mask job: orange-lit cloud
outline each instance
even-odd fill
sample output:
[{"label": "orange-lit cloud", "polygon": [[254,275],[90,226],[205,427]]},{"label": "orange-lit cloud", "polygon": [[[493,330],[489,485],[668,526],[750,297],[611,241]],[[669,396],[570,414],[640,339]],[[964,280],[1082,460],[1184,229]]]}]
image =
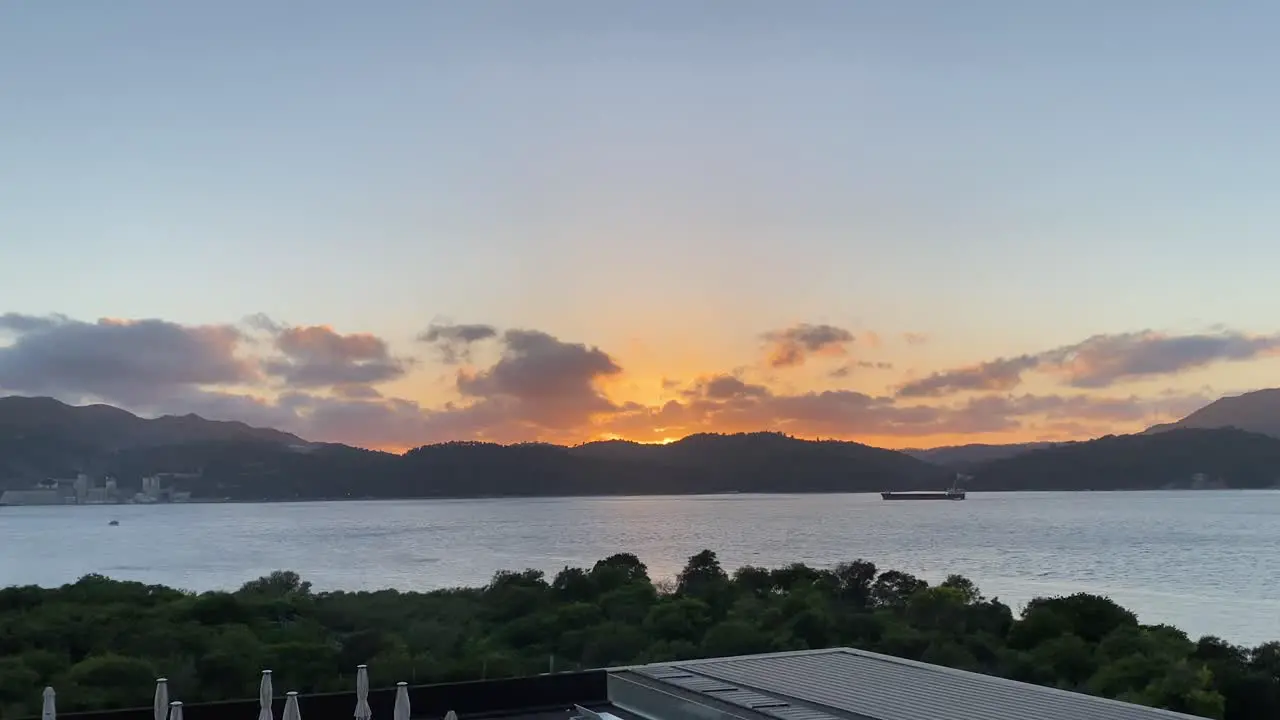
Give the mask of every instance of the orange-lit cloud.
[{"label": "orange-lit cloud", "polygon": [[[575,443],[610,436],[657,443],[699,432],[777,430],[804,437],[846,438],[896,447],[1076,437],[1142,426],[1191,411],[1214,398],[1208,390],[1100,394],[1098,389],[1171,375],[1219,362],[1239,362],[1276,352],[1280,337],[1228,331],[1178,336],[1149,331],[1092,337],[1075,344],[936,371],[886,390],[884,377],[893,373],[894,363],[876,356],[876,337],[828,325],[800,324],[764,333],[767,355],[762,363],[664,376],[629,377],[624,361],[602,348],[529,329],[502,329],[487,325],[433,325],[417,336],[417,353],[396,354],[386,339],[366,333],[343,333],[326,326],[293,326],[259,315],[240,323],[192,326],[156,319],[85,322],[59,316],[39,316],[0,314],[0,392],[50,395],[69,401],[103,401],[148,414],[188,412],[286,429],[307,438],[383,448],[401,448],[454,439]],[[447,395],[430,397],[411,390],[413,377],[447,379]],[[622,393],[640,381],[652,395]],[[1039,384],[1033,392],[1022,387],[1032,373]],[[807,370],[816,359],[840,360]]]},{"label": "orange-lit cloud", "polygon": [[855,341],[853,333],[846,329],[826,324],[814,324],[802,323],[784,329],[770,331],[763,334],[763,338],[766,342],[769,365],[775,368],[785,368],[803,365],[809,358],[816,356],[841,357],[847,354],[847,345]]}]

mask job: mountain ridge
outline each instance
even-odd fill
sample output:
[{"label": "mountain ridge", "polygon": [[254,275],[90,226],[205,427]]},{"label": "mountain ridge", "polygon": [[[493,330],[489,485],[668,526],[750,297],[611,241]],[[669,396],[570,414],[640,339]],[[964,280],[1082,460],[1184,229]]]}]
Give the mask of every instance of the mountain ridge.
[{"label": "mountain ridge", "polygon": [[12,395],[0,397],[0,433],[17,431],[79,433],[92,442],[112,449],[211,440],[251,440],[300,445],[312,444],[295,435],[271,428],[254,427],[239,421],[210,420],[191,413],[183,415],[165,415],[154,418],[144,418],[121,408],[103,404],[74,406],[49,397],[32,397]]},{"label": "mountain ridge", "polygon": [[798,493],[938,489],[950,483],[958,452],[968,453],[969,490],[1105,490],[1211,487],[1273,487],[1280,483],[1280,439],[1236,429],[1183,428],[1068,443],[1031,443],[1009,446],[975,444],[936,449],[935,457],[952,452],[949,468],[903,452],[848,441],[800,439],[776,432],[695,434],[664,445],[608,440],[565,446],[534,442],[505,445],[468,440],[424,445],[399,455],[332,443],[310,443],[290,433],[186,415],[146,419],[107,405],[75,407],[46,398],[0,398],[0,489],[26,487],[47,477],[65,477],[79,472],[116,477],[122,491],[138,487],[144,474],[171,473],[196,498],[249,500],[573,496],[734,493]]},{"label": "mountain ridge", "polygon": [[925,461],[961,470],[969,469],[987,462],[1013,456],[1034,450],[1065,444],[1061,442],[1029,442],[1027,443],[997,444],[976,443],[928,448],[911,448],[900,450],[904,453]]},{"label": "mountain ridge", "polygon": [[1170,430],[1191,428],[1210,429],[1233,427],[1242,430],[1280,438],[1280,388],[1268,388],[1220,398],[1174,422],[1155,425],[1145,430],[1146,434],[1165,432]]}]

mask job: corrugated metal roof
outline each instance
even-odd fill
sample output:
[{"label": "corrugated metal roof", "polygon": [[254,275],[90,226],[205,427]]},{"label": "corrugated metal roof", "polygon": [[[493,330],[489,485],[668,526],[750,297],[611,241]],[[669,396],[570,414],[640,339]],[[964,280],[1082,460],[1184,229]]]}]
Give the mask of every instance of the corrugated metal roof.
[{"label": "corrugated metal roof", "polygon": [[[633,668],[649,677],[688,690],[717,687],[706,694],[743,707],[753,707],[740,699],[740,692],[765,693],[790,704],[757,707],[755,711],[786,720],[835,720],[846,713],[878,720],[1190,720],[1193,716],[1145,707],[851,649],[836,649],[682,662]],[[837,714],[823,713],[813,705],[833,709]],[[706,680],[725,682],[728,687],[705,684]],[[702,678],[680,676],[682,671]]]}]

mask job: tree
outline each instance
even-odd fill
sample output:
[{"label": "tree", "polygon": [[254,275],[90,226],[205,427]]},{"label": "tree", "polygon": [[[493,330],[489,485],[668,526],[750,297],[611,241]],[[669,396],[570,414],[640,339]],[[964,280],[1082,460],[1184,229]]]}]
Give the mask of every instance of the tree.
[{"label": "tree", "polygon": [[882,653],[1229,720],[1280,719],[1280,642],[1242,649],[1213,637],[1194,642],[1174,627],[1139,625],[1132,613],[1107,599],[1084,594],[1033,600],[1019,618],[997,599],[984,599],[975,584],[954,575],[935,588],[908,574],[857,561],[828,570],[793,564],[775,569],[742,567],[730,579],[712,551],[693,555],[671,588],[654,582],[635,556],[615,555],[586,569],[566,567],[550,583],[539,571],[499,572],[486,586],[429,592],[313,592],[296,573],[280,572],[247,584],[236,592],[198,595],[93,576],[60,588],[0,590],[0,717],[27,716],[39,713],[39,688],[53,683],[65,711],[147,705],[157,671],[168,676],[174,695],[193,702],[252,696],[261,668],[273,668],[278,687],[308,692],[351,690],[356,664],[368,663],[375,687],[403,680],[418,683],[457,681],[699,657],[849,645]]},{"label": "tree", "polygon": [[596,562],[591,571],[591,579],[596,585],[599,592],[606,592],[625,584],[634,583],[650,583],[647,571],[647,566],[634,555],[629,553],[619,553]]},{"label": "tree", "polygon": [[86,658],[70,668],[65,679],[73,689],[70,695],[73,699],[72,706],[103,707],[136,707],[145,705],[154,690],[157,675],[153,666],[141,659],[108,654]]},{"label": "tree", "polygon": [[904,607],[912,595],[928,586],[926,582],[904,572],[890,570],[881,573],[874,582],[871,588],[871,597],[875,604],[881,607],[899,608]]},{"label": "tree", "polygon": [[246,583],[241,587],[239,594],[246,595],[258,595],[271,598],[287,598],[300,595],[310,595],[311,584],[302,580],[297,573],[290,571],[273,571],[271,574]]},{"label": "tree", "polygon": [[707,600],[720,591],[728,581],[728,576],[721,566],[714,551],[704,550],[691,557],[677,578],[677,592],[682,595]]},{"label": "tree", "polygon": [[874,563],[863,560],[854,561],[837,565],[833,572],[837,580],[840,599],[853,604],[858,607],[866,607],[871,601],[871,588],[877,574],[877,569]]}]

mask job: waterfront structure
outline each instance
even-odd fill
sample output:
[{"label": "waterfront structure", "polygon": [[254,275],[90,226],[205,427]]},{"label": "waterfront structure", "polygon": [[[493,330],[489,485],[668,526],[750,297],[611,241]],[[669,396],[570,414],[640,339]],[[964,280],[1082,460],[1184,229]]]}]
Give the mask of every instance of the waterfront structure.
[{"label": "waterfront structure", "polygon": [[[438,719],[456,713],[456,717],[517,720],[1196,720],[1194,716],[912,661],[849,648],[836,648],[631,666],[499,680],[369,690],[366,707],[373,718],[393,718],[398,691],[408,692],[402,703],[412,708],[412,717]],[[353,683],[352,692],[295,696],[301,717],[310,720],[351,720],[360,701]],[[240,701],[185,705],[185,720],[222,720],[233,717],[253,718],[262,711],[259,698]],[[83,720],[152,720],[153,707],[63,716]],[[272,694],[272,717],[281,717],[285,696]]]},{"label": "waterfront structure", "polygon": [[190,502],[191,496],[190,491],[177,491],[173,485],[174,479],[184,479],[200,476],[196,474],[163,473],[142,477],[142,491],[129,495],[121,490],[116,479],[110,476],[104,477],[102,486],[97,486],[93,478],[81,472],[74,479],[48,479],[41,481],[31,488],[7,490],[0,494],[0,505],[99,505],[132,503],[145,504]]},{"label": "waterfront structure", "polygon": [[89,484],[88,476],[82,473],[73,479],[65,479],[49,478],[36,483],[32,488],[6,490],[0,494],[0,505],[18,506],[29,505],[52,505],[75,504],[80,502]]},{"label": "waterfront structure", "polygon": [[65,498],[55,489],[35,488],[31,489],[7,490],[0,494],[0,506],[26,506],[61,505],[66,503]]}]

